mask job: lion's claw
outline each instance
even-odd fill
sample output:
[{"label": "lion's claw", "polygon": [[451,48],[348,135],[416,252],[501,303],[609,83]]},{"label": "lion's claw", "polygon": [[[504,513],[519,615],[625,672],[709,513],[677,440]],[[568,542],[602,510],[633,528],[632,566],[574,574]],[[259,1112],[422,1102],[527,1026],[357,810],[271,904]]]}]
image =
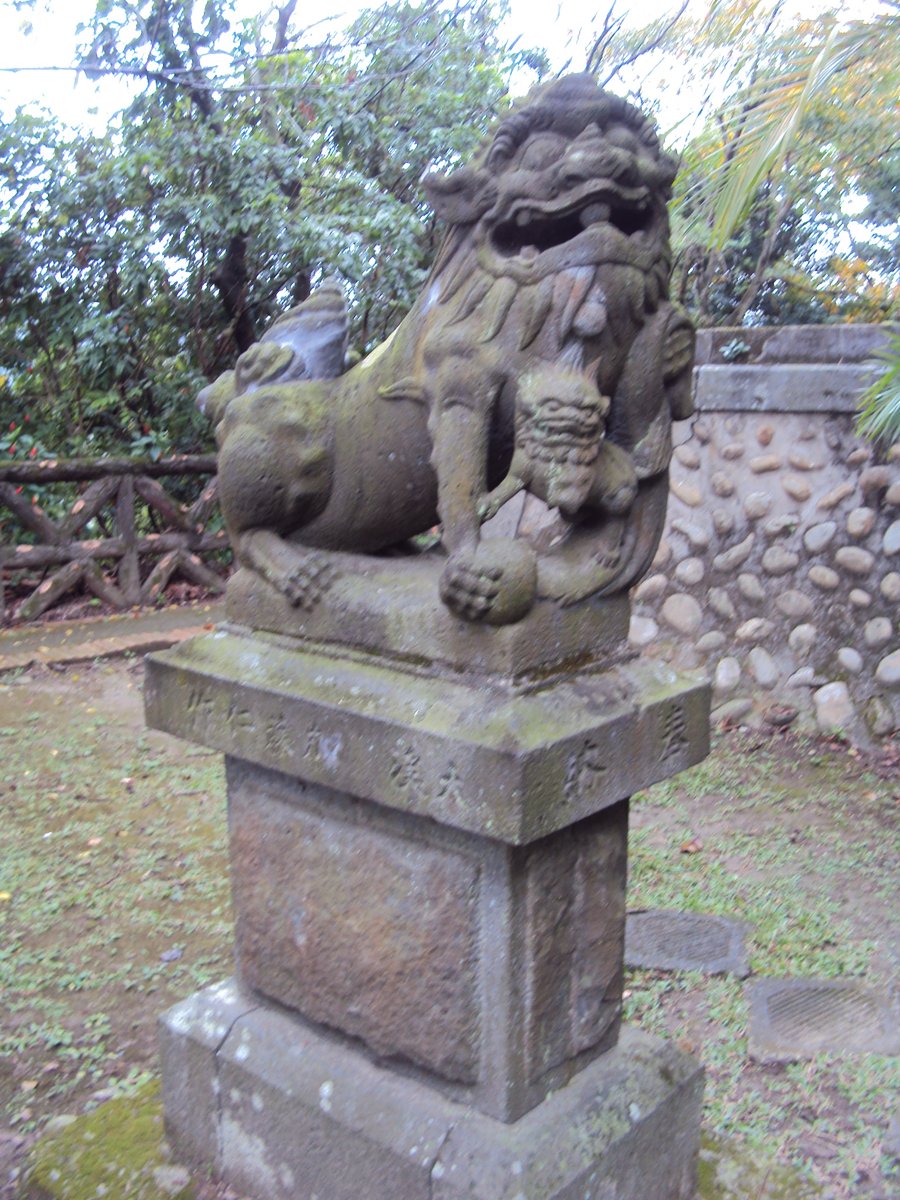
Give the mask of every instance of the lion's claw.
[{"label": "lion's claw", "polygon": [[502,569],[495,567],[484,568],[476,567],[465,561],[451,559],[443,573],[440,582],[440,595],[446,606],[466,620],[475,621],[486,619],[499,594]]}]

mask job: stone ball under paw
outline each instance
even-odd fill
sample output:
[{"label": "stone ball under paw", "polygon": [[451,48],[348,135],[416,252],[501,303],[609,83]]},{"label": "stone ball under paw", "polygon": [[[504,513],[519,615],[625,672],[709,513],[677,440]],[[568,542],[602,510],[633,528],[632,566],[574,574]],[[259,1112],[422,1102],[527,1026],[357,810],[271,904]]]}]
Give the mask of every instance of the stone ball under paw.
[{"label": "stone ball under paw", "polygon": [[534,604],[537,587],[537,561],[533,550],[523,540],[500,538],[482,541],[474,551],[454,555],[448,563],[441,584],[442,600],[463,619],[497,625],[514,623],[524,617]]}]

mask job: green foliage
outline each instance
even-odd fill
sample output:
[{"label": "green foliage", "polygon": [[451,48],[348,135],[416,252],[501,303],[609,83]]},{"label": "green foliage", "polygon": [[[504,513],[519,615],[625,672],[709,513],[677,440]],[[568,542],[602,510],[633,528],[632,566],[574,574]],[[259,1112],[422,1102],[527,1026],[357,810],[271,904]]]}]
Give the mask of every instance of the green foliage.
[{"label": "green foliage", "polygon": [[864,436],[889,442],[900,439],[900,334],[894,334],[887,345],[878,355],[883,364],[877,378],[862,395],[859,429]]},{"label": "green foliage", "polygon": [[[633,31],[613,26],[597,70],[617,87],[631,83],[632,98],[661,112],[663,127],[682,109],[682,117],[666,134],[666,142],[680,151],[682,162],[672,207],[675,294],[703,324],[771,324],[841,320],[884,320],[892,315],[900,298],[900,257],[895,219],[900,162],[896,97],[900,81],[900,9],[895,2],[878,4],[866,18],[847,17],[841,9],[792,19],[778,0],[714,1],[700,19],[683,13],[679,19]],[[639,55],[640,74],[626,64]]]},{"label": "green foliage", "polygon": [[510,54],[498,40],[496,12],[477,0],[455,6],[434,0],[417,9],[402,0],[363,14],[341,37],[294,33],[286,20],[294,8],[237,22],[227,0],[196,5],[174,0],[98,0],[93,21],[83,32],[81,65],[89,75],[137,75],[147,86],[102,137],[76,136],[55,119],[21,111],[0,122],[0,366],[4,408],[17,423],[28,417],[55,454],[121,451],[162,453],[209,448],[209,431],[193,405],[197,391],[257,338],[275,315],[300,299],[326,274],[341,278],[350,304],[353,351],[360,355],[382,339],[405,313],[427,273],[438,235],[417,183],[425,170],[469,155],[506,102],[511,71],[533,75],[543,67],[540,55]]}]

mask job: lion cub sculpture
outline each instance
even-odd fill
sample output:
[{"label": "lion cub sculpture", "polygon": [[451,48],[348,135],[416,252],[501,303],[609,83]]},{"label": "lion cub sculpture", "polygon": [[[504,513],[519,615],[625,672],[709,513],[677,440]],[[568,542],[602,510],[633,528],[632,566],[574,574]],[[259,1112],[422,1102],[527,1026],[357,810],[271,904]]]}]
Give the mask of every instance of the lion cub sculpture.
[{"label": "lion cub sculpture", "polygon": [[[199,400],[217,427],[220,498],[237,559],[298,604],[311,560],[332,550],[377,554],[440,523],[445,558],[437,582],[442,601],[462,619],[500,624],[520,620],[540,597],[566,604],[627,588],[646,568],[655,553],[665,515],[672,420],[689,416],[693,326],[667,298],[670,257],[666,206],[675,172],[650,123],[635,107],[600,90],[591,76],[574,75],[552,83],[501,123],[473,163],[423,181],[429,200],[448,227],[429,279],[409,314],[387,341],[349,371],[342,372],[347,330],[341,289],[331,281],[280,320]],[[521,537],[483,538],[481,524],[515,493],[525,489],[558,511],[563,533],[547,551]]]}]

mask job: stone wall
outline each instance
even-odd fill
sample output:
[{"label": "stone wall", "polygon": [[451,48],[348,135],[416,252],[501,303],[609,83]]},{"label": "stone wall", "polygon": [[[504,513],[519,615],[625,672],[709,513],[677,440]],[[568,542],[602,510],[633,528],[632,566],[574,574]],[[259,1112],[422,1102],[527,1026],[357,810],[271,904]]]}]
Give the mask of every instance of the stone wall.
[{"label": "stone wall", "polygon": [[714,682],[713,717],[841,732],[862,745],[881,740],[900,727],[900,444],[877,450],[854,432],[859,393],[871,375],[871,355],[886,338],[884,326],[822,326],[772,329],[719,329],[700,332],[695,380],[696,416],[675,427],[668,525],[650,574],[635,590],[630,638],[643,652],[681,666],[705,669]]}]

